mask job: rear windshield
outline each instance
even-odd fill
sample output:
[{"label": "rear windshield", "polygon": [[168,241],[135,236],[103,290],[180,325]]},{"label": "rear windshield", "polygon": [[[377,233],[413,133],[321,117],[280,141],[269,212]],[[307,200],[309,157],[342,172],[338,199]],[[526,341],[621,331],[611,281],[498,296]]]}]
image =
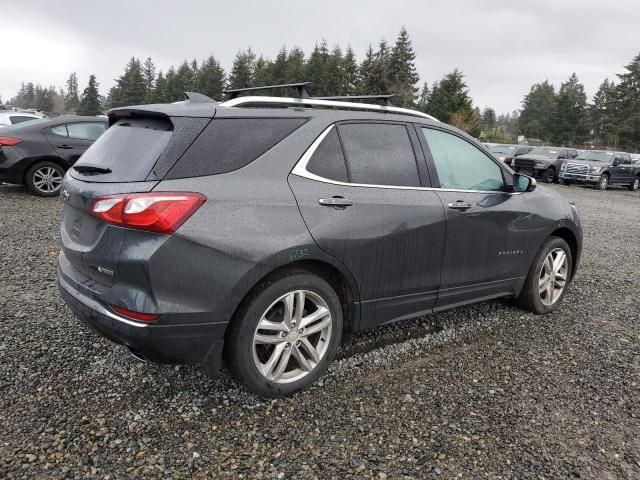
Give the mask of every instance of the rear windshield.
[{"label": "rear windshield", "polygon": [[95,182],[129,182],[144,181],[169,142],[173,133],[173,124],[167,119],[156,119],[140,118],[138,119],[123,119],[118,121],[105,131],[98,139],[82,156],[74,166],[93,166],[111,170],[111,173],[89,172],[81,173],[74,169],[73,175],[77,178]]}]

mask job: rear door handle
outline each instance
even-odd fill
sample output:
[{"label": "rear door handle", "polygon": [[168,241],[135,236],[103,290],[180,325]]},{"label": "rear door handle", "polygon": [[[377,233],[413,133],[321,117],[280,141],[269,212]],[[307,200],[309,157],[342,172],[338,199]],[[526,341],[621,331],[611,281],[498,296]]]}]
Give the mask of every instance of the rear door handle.
[{"label": "rear door handle", "polygon": [[324,206],[328,206],[340,209],[343,209],[354,204],[352,201],[343,197],[336,196],[329,198],[323,198],[318,200],[319,205]]},{"label": "rear door handle", "polygon": [[58,145],[57,148],[64,149],[72,149],[73,147],[69,145],[65,144],[61,145]]},{"label": "rear door handle", "polygon": [[456,210],[465,211],[471,208],[471,204],[461,201],[457,201],[457,202],[448,204],[448,208]]}]

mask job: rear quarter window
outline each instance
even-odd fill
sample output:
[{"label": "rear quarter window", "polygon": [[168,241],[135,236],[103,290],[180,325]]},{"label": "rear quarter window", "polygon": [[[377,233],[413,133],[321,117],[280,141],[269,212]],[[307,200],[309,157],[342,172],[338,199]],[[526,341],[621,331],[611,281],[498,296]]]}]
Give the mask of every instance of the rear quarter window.
[{"label": "rear quarter window", "polygon": [[234,171],[249,164],[287,137],[308,120],[304,118],[226,118],[222,119],[214,119],[205,129],[168,173],[166,178],[171,179],[213,175]]}]

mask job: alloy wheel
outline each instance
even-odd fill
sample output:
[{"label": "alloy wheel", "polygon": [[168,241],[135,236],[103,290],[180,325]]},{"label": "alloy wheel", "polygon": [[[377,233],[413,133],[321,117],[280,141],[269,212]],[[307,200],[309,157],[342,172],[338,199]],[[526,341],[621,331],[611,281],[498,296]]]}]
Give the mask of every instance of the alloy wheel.
[{"label": "alloy wheel", "polygon": [[259,373],[268,380],[277,383],[288,383],[300,380],[316,368],[328,351],[330,342],[333,322],[327,302],[319,294],[306,290],[294,290],[283,295],[270,305],[262,315],[255,330],[253,338],[253,355],[254,363]]},{"label": "alloy wheel", "polygon": [[607,188],[608,184],[608,178],[606,175],[602,175],[600,179],[600,187],[603,191],[604,190]]},{"label": "alloy wheel", "polygon": [[52,167],[46,166],[33,171],[33,185],[42,192],[47,193],[53,193],[59,189],[63,178],[62,174],[56,169]]},{"label": "alloy wheel", "polygon": [[632,185],[632,189],[633,191],[637,191],[640,187],[640,179],[636,178],[633,182]]},{"label": "alloy wheel", "polygon": [[561,248],[555,248],[546,257],[541,269],[539,276],[539,291],[540,299],[544,305],[549,306],[553,305],[561,296],[566,286],[568,271],[568,258],[566,252]]}]

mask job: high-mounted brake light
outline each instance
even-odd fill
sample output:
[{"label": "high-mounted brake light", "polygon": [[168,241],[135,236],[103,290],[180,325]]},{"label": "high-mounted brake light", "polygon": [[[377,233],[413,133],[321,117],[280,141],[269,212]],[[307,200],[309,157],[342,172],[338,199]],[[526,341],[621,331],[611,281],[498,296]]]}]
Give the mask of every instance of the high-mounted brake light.
[{"label": "high-mounted brake light", "polygon": [[135,320],[146,321],[154,321],[158,319],[159,315],[155,314],[143,313],[130,310],[124,308],[119,306],[111,305],[111,308],[117,313],[121,315]]},{"label": "high-mounted brake light", "polygon": [[109,223],[124,227],[166,234],[172,234],[207,200],[203,194],[188,192],[152,192],[100,197],[95,199],[91,209],[91,214]]},{"label": "high-mounted brake light", "polygon": [[12,138],[8,137],[0,137],[0,146],[14,146],[23,142],[23,140],[21,139]]}]

